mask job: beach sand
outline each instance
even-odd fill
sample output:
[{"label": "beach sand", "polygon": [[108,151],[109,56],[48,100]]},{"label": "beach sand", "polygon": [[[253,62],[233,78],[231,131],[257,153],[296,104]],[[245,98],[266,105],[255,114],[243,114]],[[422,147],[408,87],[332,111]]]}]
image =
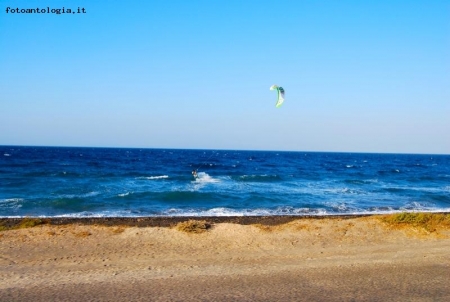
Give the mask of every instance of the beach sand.
[{"label": "beach sand", "polygon": [[93,221],[54,219],[50,223],[29,228],[0,231],[0,301],[273,301],[450,301],[450,231],[448,227],[429,230],[413,226],[400,227],[388,225],[377,216],[363,217],[295,218],[254,218],[247,220],[202,218],[211,223],[211,227],[203,233],[189,233],[172,226],[181,219],[145,220],[100,219]]}]

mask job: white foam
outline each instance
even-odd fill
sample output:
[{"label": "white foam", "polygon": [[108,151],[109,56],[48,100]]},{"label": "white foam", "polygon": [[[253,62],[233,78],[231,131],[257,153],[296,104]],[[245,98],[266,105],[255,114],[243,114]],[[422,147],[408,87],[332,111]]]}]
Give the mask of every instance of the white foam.
[{"label": "white foam", "polygon": [[166,179],[170,177],[167,175],[159,175],[161,176],[156,176],[140,177],[135,178],[138,179],[142,179],[151,180]]},{"label": "white foam", "polygon": [[0,203],[16,203],[24,201],[24,199],[22,198],[9,198],[7,199],[0,199]]},{"label": "white foam", "polygon": [[[16,210],[22,207],[22,202],[25,200],[21,198],[9,198],[7,199],[0,199],[0,206],[1,208],[14,209]],[[1,214],[0,217],[2,217]]]},{"label": "white foam", "polygon": [[9,157],[7,156],[12,156],[10,154],[6,153],[3,155]]},{"label": "white foam", "polygon": [[205,216],[244,216],[244,214],[242,211],[238,211],[222,207],[218,208],[214,208],[203,212],[201,213]]},{"label": "white foam", "polygon": [[204,172],[199,172],[197,175],[197,179],[196,177],[195,182],[200,183],[215,183],[220,182],[220,180],[212,177],[206,173]]},{"label": "white foam", "polygon": [[[159,214],[138,213],[128,210],[105,211],[99,212],[91,212],[85,211],[77,213],[70,213],[59,215],[41,215],[33,216],[42,218],[49,217],[83,218],[85,217],[96,218],[113,217],[117,218],[138,217],[186,217],[190,216],[195,217],[231,217],[254,216],[290,215],[297,216],[331,216],[354,215],[362,215],[389,214],[407,212],[417,212],[434,213],[439,212],[450,213],[450,208],[420,209],[409,209],[403,208],[396,210],[391,208],[381,209],[377,207],[370,209],[356,209],[353,211],[342,212],[338,213],[334,212],[329,212],[321,207],[316,209],[306,208],[280,207],[275,209],[248,209],[236,210],[228,208],[220,207],[207,210],[201,211],[192,209],[186,210],[171,208]],[[0,216],[3,218],[22,218],[27,216],[17,215],[12,215],[8,216]]]},{"label": "white foam", "polygon": [[83,198],[96,196],[100,194],[100,192],[98,191],[94,191],[83,194],[64,194],[59,197],[63,198],[67,198],[69,199],[76,198]]}]

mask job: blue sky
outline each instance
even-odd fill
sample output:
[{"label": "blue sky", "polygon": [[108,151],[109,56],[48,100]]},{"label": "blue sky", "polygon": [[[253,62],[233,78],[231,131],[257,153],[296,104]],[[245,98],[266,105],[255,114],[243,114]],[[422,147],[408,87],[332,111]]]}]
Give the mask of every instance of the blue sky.
[{"label": "blue sky", "polygon": [[[450,1],[263,1],[180,1],[176,0],[128,1],[34,1],[0,0],[0,145],[28,145],[121,147],[237,149],[320,151],[431,153],[450,153]],[[35,14],[5,13],[7,8],[85,8],[86,14]],[[276,93],[268,89],[275,83],[286,89],[286,102],[281,108],[275,108]]]}]

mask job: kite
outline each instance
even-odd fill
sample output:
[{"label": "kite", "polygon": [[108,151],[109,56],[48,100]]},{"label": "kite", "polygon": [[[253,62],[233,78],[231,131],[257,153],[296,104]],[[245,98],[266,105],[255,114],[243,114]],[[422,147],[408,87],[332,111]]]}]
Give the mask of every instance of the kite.
[{"label": "kite", "polygon": [[276,85],[272,85],[270,88],[270,90],[277,90],[277,101],[276,106],[277,108],[281,106],[283,104],[284,100],[284,96],[285,92],[283,88]]}]

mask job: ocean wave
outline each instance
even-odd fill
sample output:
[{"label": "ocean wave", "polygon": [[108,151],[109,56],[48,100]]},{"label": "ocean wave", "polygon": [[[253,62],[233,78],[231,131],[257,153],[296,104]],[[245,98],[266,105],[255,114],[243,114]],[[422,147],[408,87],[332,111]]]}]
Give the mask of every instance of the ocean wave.
[{"label": "ocean wave", "polygon": [[343,195],[341,194],[355,194],[364,195],[368,193],[366,192],[361,190],[353,189],[345,187],[341,188],[325,188],[321,191],[324,193],[329,194]]},{"label": "ocean wave", "polygon": [[71,199],[84,198],[93,197],[98,195],[102,193],[98,191],[93,191],[89,192],[80,194],[64,194],[57,196],[60,198],[67,199]]},{"label": "ocean wave", "polygon": [[161,175],[159,176],[153,176],[139,177],[135,178],[138,179],[153,180],[166,179],[170,177],[167,175]]},{"label": "ocean wave", "polygon": [[342,182],[349,184],[358,185],[372,185],[376,183],[378,183],[378,179],[346,179]]},{"label": "ocean wave", "polygon": [[166,211],[161,212],[161,216],[170,216],[181,217],[185,216],[202,217],[231,217],[254,216],[267,216],[290,215],[298,216],[313,215],[323,215],[330,214],[324,209],[295,208],[291,207],[278,207],[275,209],[267,209],[263,208],[249,209],[241,209],[239,210],[230,208],[222,207],[215,208],[204,210],[197,210],[193,209],[189,210],[175,209],[173,208]]},{"label": "ocean wave", "polygon": [[432,210],[436,210],[436,208],[431,204],[426,202],[422,202],[412,201],[414,202],[409,202],[399,208],[400,211],[421,211]]},{"label": "ocean wave", "polygon": [[263,174],[259,175],[257,174],[255,175],[243,175],[238,177],[237,180],[247,182],[266,182],[277,181],[281,180],[281,177],[277,175],[273,175]]},{"label": "ocean wave", "polygon": [[197,175],[199,176],[193,180],[197,183],[215,183],[220,182],[220,180],[216,178],[211,177],[211,176],[204,172],[199,172]]},{"label": "ocean wave", "polygon": [[[297,208],[288,206],[271,209],[262,208],[236,209],[221,207],[200,210],[192,208],[188,209],[172,208],[156,210],[127,210],[123,209],[119,210],[91,211],[83,211],[53,215],[37,215],[32,217],[77,218],[128,218],[151,217],[232,217],[255,216],[296,216],[300,217],[311,216],[316,216],[321,217],[326,216],[359,215],[377,215],[410,212],[439,213],[450,213],[450,207],[444,208],[425,208],[420,205],[412,205],[399,208],[387,207],[374,207],[363,209],[351,209],[343,210],[320,208],[315,208],[301,207]],[[22,218],[30,215],[8,215],[0,217],[5,218]]]},{"label": "ocean wave", "polygon": [[5,199],[0,199],[0,203],[15,203],[22,202],[26,199],[20,198],[7,198]]},{"label": "ocean wave", "polygon": [[186,216],[203,217],[209,216],[213,217],[236,216],[245,216],[241,211],[220,207],[218,208],[214,208],[206,210],[187,209],[189,210],[183,209],[171,208],[161,212],[160,214],[163,216],[171,216],[182,217]]},{"label": "ocean wave", "polygon": [[401,170],[399,169],[392,169],[390,170],[381,170],[377,172],[379,176],[380,175],[387,175],[401,173]]},{"label": "ocean wave", "polygon": [[[22,208],[25,199],[21,198],[7,198],[5,199],[0,199],[0,209],[9,209],[14,211],[19,209]],[[0,217],[2,217],[1,214]]]}]

